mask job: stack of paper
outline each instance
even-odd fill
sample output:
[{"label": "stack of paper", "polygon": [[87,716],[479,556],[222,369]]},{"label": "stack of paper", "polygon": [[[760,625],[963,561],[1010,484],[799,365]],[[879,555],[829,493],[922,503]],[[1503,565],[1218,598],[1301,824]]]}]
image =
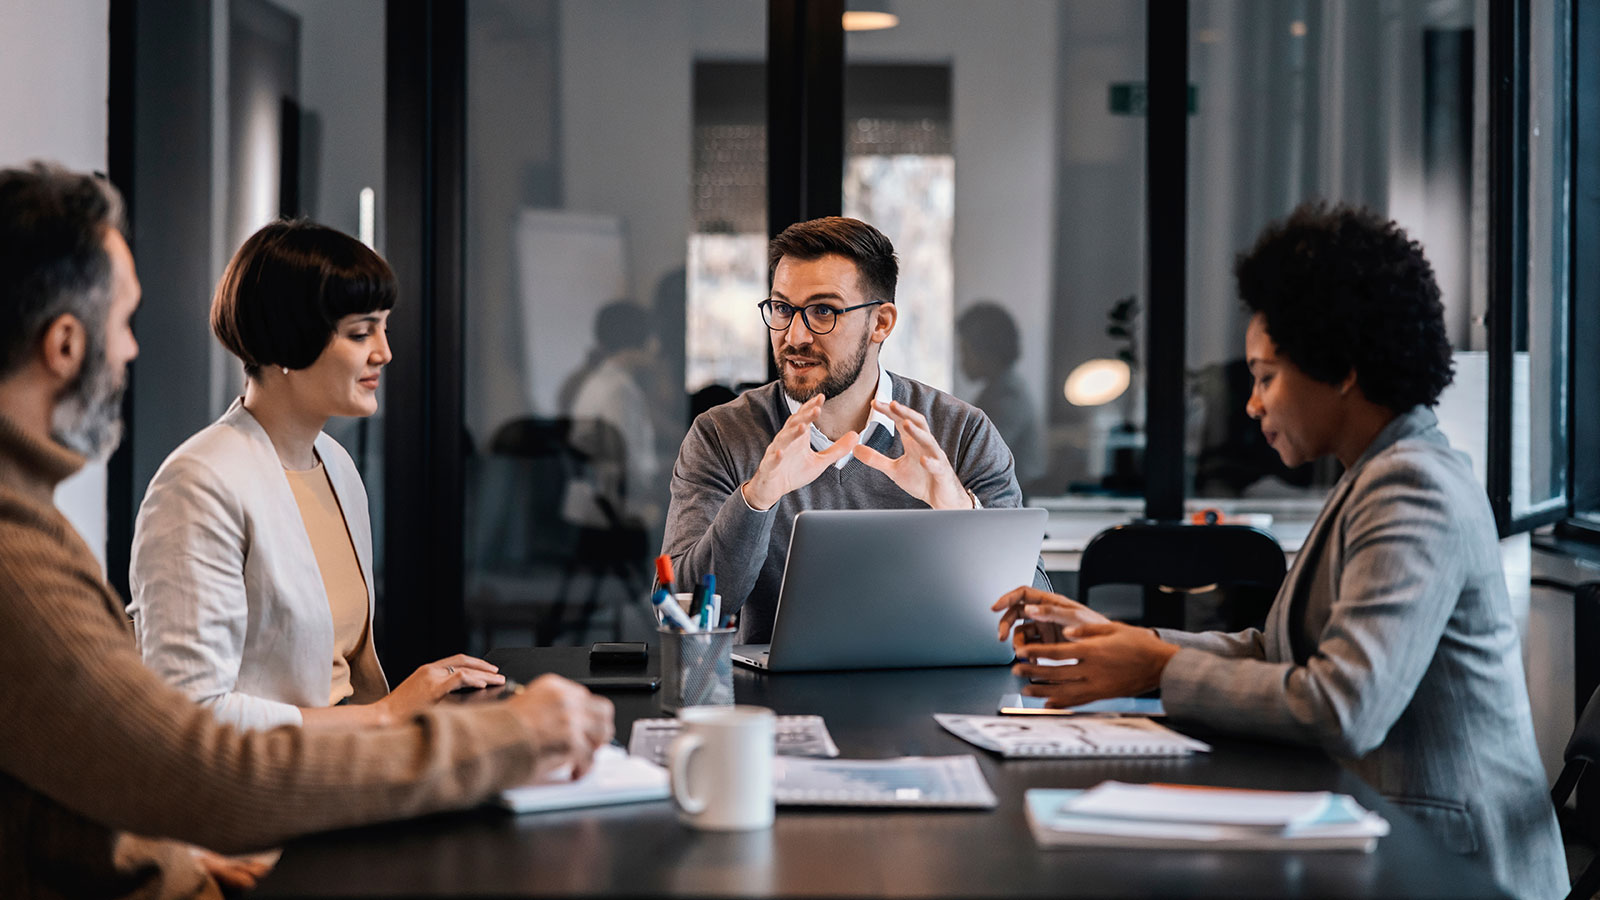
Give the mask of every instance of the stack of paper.
[{"label": "stack of paper", "polygon": [[637,802],[664,799],[670,794],[667,771],[645,759],[629,756],[620,747],[606,746],[596,752],[592,768],[580,779],[555,777],[545,782],[503,790],[492,801],[513,812],[520,813]]},{"label": "stack of paper", "polygon": [[1108,781],[1088,791],[1039,789],[1025,791],[1026,815],[1040,846],[1273,850],[1341,850],[1369,852],[1390,827],[1385,819],[1361,807],[1354,799],[1344,794],[1238,790],[1178,785],[1133,785]]}]

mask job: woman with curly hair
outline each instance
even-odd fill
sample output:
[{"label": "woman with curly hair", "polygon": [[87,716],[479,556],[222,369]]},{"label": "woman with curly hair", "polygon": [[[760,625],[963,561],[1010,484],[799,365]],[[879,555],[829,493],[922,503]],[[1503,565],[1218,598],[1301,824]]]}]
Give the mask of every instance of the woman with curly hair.
[{"label": "woman with curly hair", "polygon": [[[1065,597],[1021,587],[997,601],[1002,635],[1017,646],[1017,674],[1048,682],[1025,690],[1059,707],[1159,688],[1169,717],[1246,735],[1319,746],[1418,820],[1456,852],[1487,864],[1502,887],[1521,897],[1559,897],[1568,891],[1562,847],[1535,741],[1520,649],[1492,514],[1468,457],[1450,448],[1431,409],[1453,374],[1437,284],[1421,247],[1394,223],[1363,209],[1307,204],[1267,229],[1235,268],[1240,294],[1251,313],[1245,348],[1254,386],[1246,410],[1290,467],[1331,454],[1345,466],[1268,614],[1264,629],[1227,634],[1140,628],[1114,622]],[[1035,662],[1077,659],[1065,668]]]}]

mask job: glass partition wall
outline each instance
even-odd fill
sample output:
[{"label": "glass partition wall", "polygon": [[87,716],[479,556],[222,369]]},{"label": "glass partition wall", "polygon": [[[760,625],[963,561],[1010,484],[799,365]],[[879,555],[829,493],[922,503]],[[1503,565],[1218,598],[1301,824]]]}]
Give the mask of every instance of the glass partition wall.
[{"label": "glass partition wall", "polygon": [[[647,628],[640,600],[661,532],[675,451],[693,414],[768,378],[767,336],[752,308],[764,294],[767,211],[766,7],[729,0],[652,3],[474,0],[467,7],[464,404],[467,483],[465,600],[474,641],[490,646],[503,628],[547,644]],[[901,253],[900,321],[882,354],[886,367],[972,401],[994,417],[1011,447],[1028,501],[1054,510],[1052,522],[1100,525],[1145,511],[1148,359],[1147,69],[1148,3],[930,0],[894,8],[889,27],[845,31],[841,210],[882,227]],[[1484,467],[1488,426],[1489,203],[1488,0],[1405,3],[1392,0],[1191,0],[1189,6],[1182,466],[1187,510],[1216,506],[1295,538],[1340,472],[1332,460],[1286,470],[1243,410],[1251,385],[1241,357],[1246,318],[1233,287],[1232,263],[1264,226],[1308,199],[1364,204],[1398,220],[1425,247],[1442,286],[1459,375],[1440,408],[1445,431]],[[1536,4],[1530,87],[1528,281],[1516,404],[1524,506],[1558,492],[1564,460],[1529,451],[1565,419],[1553,381],[1563,340],[1563,127],[1562,0]]]},{"label": "glass partition wall", "polygon": [[1261,229],[1305,201],[1362,204],[1396,220],[1424,247],[1442,291],[1449,333],[1457,352],[1457,379],[1441,407],[1442,424],[1455,442],[1475,442],[1481,464],[1487,395],[1484,316],[1487,300],[1482,254],[1485,207],[1485,101],[1478,21],[1486,5],[1468,0],[1423,4],[1365,1],[1196,0],[1190,5],[1192,102],[1190,136],[1186,461],[1190,495],[1200,503],[1293,519],[1314,516],[1323,495],[1341,473],[1336,460],[1327,459],[1292,470],[1285,468],[1243,409],[1252,384],[1242,356],[1247,314],[1237,298],[1232,271],[1236,254],[1249,248]]},{"label": "glass partition wall", "polygon": [[[766,8],[737,0],[525,2],[474,0],[467,5],[464,408],[467,457],[464,595],[471,647],[514,641],[562,644],[644,632],[648,560],[660,546],[671,468],[691,415],[768,379],[769,337],[754,308],[766,291],[767,190]],[[1074,370],[1126,355],[1143,278],[1143,119],[1117,93],[1143,78],[1144,4],[1061,4],[1039,0],[930,0],[898,8],[895,27],[846,33],[842,211],[883,228],[901,257],[900,319],[882,357],[892,371],[953,392],[987,409],[1017,452],[1019,478],[1031,497],[1137,490],[1132,431],[1142,408],[1136,377],[1114,396],[1065,390]]]},{"label": "glass partition wall", "polygon": [[464,308],[465,600],[471,646],[479,650],[500,640],[546,644],[642,634],[651,624],[645,605],[651,560],[661,545],[671,469],[692,410],[729,399],[740,385],[766,381],[767,334],[755,307],[766,291],[765,5],[737,0],[669,0],[665,2],[473,0],[466,7],[467,85]]},{"label": "glass partition wall", "polygon": [[[1577,402],[1572,333],[1594,331],[1573,296],[1592,269],[1574,235],[1573,172],[1587,173],[1572,112],[1594,106],[1575,79],[1571,0],[1286,0],[894,2],[875,30],[832,32],[840,0],[240,0],[184,6],[113,2],[112,175],[127,191],[146,301],[137,322],[145,351],[131,373],[129,438],[110,466],[108,576],[124,586],[133,515],[155,466],[239,392],[239,371],[207,334],[206,311],[219,270],[245,235],[277,214],[302,214],[363,237],[391,258],[403,284],[395,351],[376,418],[329,425],[361,465],[371,501],[382,638],[401,669],[461,648],[643,634],[642,587],[660,540],[672,462],[693,414],[769,377],[767,334],[754,307],[766,290],[765,243],[791,189],[822,209],[836,181],[838,209],[880,225],[901,250],[900,324],[883,353],[886,366],[975,402],[1001,426],[1030,503],[1052,509],[1050,540],[1062,523],[1109,524],[1147,511],[1216,506],[1291,521],[1315,508],[1337,469],[1284,470],[1243,413],[1242,312],[1233,292],[1232,262],[1264,225],[1308,198],[1365,203],[1397,219],[1425,246],[1443,287],[1458,374],[1439,411],[1450,438],[1481,466],[1504,534],[1593,506],[1586,456],[1568,451]],[[1183,353],[1151,354],[1146,337],[1179,269]],[[842,167],[812,140],[768,141],[768,129],[838,117]],[[766,92],[829,88],[834,65],[843,89],[775,122]],[[1188,72],[1187,135],[1152,143],[1152,124],[1176,136],[1180,61]],[[1188,52],[1145,54],[1157,35]],[[1178,159],[1185,178],[1151,190]]]},{"label": "glass partition wall", "polygon": [[[1119,97],[1144,79],[1145,4],[1092,4],[1014,0],[980,4],[932,0],[893,9],[899,21],[889,29],[847,31],[844,104],[846,145],[843,209],[878,225],[895,243],[901,259],[900,320],[881,357],[888,368],[974,402],[992,418],[1013,451],[1019,480],[1031,501],[1140,492],[1130,451],[1143,403],[1138,382],[1126,377],[1133,320],[1127,300],[1144,294],[1144,119]],[[1122,364],[1120,387],[1072,391],[1074,374]]]},{"label": "glass partition wall", "polygon": [[[128,429],[117,455],[109,495],[108,580],[125,595],[134,516],[157,467],[179,444],[220,416],[244,389],[242,366],[210,334],[208,307],[224,266],[245,238],[278,216],[307,217],[358,237],[385,253],[385,3],[381,0],[228,0],[214,3],[128,4],[114,18],[112,43],[130,64],[129,82],[114,93],[132,105],[112,127],[113,143],[126,147],[128,162],[114,161],[111,174],[129,199],[131,241],[145,294],[136,322],[142,353],[131,369]],[[384,541],[383,417],[390,390],[379,388],[379,413],[370,419],[331,420],[326,429],[350,452],[360,470],[369,496],[378,594],[383,597]]]},{"label": "glass partition wall", "polygon": [[[1332,459],[1286,471],[1242,411],[1250,383],[1242,359],[1245,318],[1232,286],[1232,261],[1262,227],[1305,199],[1364,204],[1398,221],[1424,248],[1440,285],[1457,371],[1436,412],[1452,445],[1471,455],[1505,535],[1558,518],[1568,510],[1568,339],[1571,302],[1571,5],[1564,1],[1445,0],[1426,4],[1371,0],[1192,0],[1191,10],[1191,87],[1187,349],[1186,476],[1191,507],[1215,506],[1294,519],[1312,515],[1340,470]],[[1489,88],[1498,71],[1507,88],[1495,102]]]}]

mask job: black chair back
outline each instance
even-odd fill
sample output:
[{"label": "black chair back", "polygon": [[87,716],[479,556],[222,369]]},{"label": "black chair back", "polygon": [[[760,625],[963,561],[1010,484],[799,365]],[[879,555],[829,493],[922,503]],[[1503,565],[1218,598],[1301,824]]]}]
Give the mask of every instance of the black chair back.
[{"label": "black chair back", "polygon": [[[617,609],[612,620],[612,638],[620,641],[623,617],[633,605],[644,603],[651,549],[646,524],[627,517],[626,443],[613,425],[594,419],[524,417],[507,422],[494,433],[486,455],[476,461],[479,468],[478,525],[469,539],[476,568],[502,577],[470,602],[473,618],[482,623],[487,646],[497,625],[533,621],[534,643],[542,646],[569,634],[581,639],[589,630],[607,578],[620,580],[622,592],[611,592]],[[588,595],[575,618],[568,615],[569,599],[582,579],[588,579]],[[547,585],[560,578],[553,593]]]},{"label": "black chair back", "polygon": [[1225,597],[1219,609],[1222,627],[1232,630],[1260,625],[1287,571],[1285,556],[1275,537],[1259,528],[1241,525],[1187,525],[1175,523],[1136,523],[1109,528],[1092,539],[1083,552],[1078,573],[1078,600],[1092,606],[1090,595],[1095,587],[1112,584],[1135,585],[1146,588],[1145,624],[1183,628],[1186,596],[1221,589]]},{"label": "black chair back", "polygon": [[[1593,776],[1585,777],[1590,767],[1600,761],[1600,693],[1585,676],[1583,658],[1592,654],[1593,646],[1583,646],[1585,637],[1593,637],[1593,632],[1586,630],[1585,623],[1592,629],[1595,608],[1600,605],[1600,581],[1580,585],[1575,592],[1579,669],[1577,683],[1579,700],[1589,694],[1564,752],[1564,766],[1552,790],[1552,800],[1559,812],[1576,788],[1579,792],[1576,822],[1593,839],[1596,799],[1600,794],[1596,789]],[[1600,869],[1592,860],[1578,875],[1567,900],[1592,898],[1600,888]]]},{"label": "black chair back", "polygon": [[1575,726],[1564,753],[1564,759],[1569,764],[1575,761],[1592,764],[1600,760],[1600,691],[1596,691],[1590,697]]}]

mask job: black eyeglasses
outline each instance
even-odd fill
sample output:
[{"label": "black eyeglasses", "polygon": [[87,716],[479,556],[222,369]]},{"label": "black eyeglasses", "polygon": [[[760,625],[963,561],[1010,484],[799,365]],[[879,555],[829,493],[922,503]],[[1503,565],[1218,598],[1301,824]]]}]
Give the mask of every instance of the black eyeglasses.
[{"label": "black eyeglasses", "polygon": [[889,301],[874,301],[843,308],[837,308],[824,304],[815,304],[798,307],[784,302],[767,299],[758,304],[765,322],[770,330],[781,331],[790,329],[795,313],[799,313],[806,328],[817,336],[833,331],[841,314],[855,310],[882,304]]}]

